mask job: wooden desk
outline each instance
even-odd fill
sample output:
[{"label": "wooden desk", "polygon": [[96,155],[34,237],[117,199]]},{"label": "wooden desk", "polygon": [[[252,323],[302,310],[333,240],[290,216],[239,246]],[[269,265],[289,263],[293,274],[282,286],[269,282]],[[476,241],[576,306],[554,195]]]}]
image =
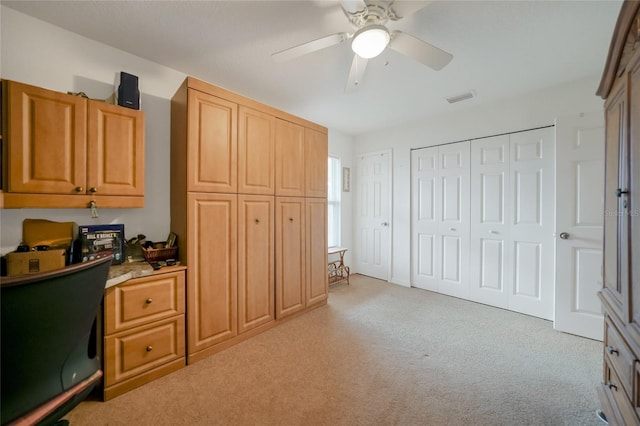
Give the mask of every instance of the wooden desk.
[{"label": "wooden desk", "polygon": [[350,271],[348,266],[344,265],[344,255],[348,248],[333,247],[328,249],[328,255],[330,259],[332,255],[337,255],[339,258],[335,260],[329,260],[328,265],[328,277],[329,285],[335,284],[346,281],[349,286],[349,279]]}]

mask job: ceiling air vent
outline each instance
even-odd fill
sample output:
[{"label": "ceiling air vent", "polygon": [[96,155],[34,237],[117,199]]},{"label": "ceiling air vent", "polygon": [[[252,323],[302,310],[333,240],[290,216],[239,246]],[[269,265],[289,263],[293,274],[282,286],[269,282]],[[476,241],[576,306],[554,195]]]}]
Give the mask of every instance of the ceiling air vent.
[{"label": "ceiling air vent", "polygon": [[458,95],[446,98],[447,101],[451,104],[469,99],[473,98],[474,96],[474,91],[470,91],[465,93]]}]

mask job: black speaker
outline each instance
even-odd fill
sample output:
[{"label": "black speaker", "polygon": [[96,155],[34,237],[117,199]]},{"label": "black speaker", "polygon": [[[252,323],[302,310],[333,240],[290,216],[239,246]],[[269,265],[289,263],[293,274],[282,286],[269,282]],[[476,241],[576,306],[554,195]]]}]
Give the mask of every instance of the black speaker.
[{"label": "black speaker", "polygon": [[138,77],[134,75],[124,72],[120,72],[120,83],[118,87],[118,105],[138,110],[140,109],[140,93],[138,87]]}]

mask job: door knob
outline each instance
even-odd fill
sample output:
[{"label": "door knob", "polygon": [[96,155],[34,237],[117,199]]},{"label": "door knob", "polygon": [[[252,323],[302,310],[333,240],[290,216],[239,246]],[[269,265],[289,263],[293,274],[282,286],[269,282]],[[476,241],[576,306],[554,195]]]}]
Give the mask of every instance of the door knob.
[{"label": "door knob", "polygon": [[562,232],[561,234],[560,232],[560,238],[565,240],[569,239],[570,235],[570,234],[566,232]]}]

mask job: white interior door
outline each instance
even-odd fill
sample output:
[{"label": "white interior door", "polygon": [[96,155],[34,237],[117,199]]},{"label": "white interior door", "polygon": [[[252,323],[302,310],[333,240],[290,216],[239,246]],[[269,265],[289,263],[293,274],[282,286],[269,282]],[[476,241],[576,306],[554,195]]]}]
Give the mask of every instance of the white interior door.
[{"label": "white interior door", "polygon": [[554,131],[551,127],[510,134],[510,193],[511,211],[510,215],[511,269],[512,273],[509,300],[509,309],[549,320],[553,320],[554,288],[555,273],[554,268],[554,236],[555,204]]},{"label": "white interior door", "polygon": [[438,229],[440,242],[438,255],[440,270],[438,289],[440,293],[468,299],[469,285],[468,275],[469,269],[470,198],[469,190],[470,166],[469,141],[439,146],[438,151],[439,173],[438,181],[440,185],[439,200],[441,205]]},{"label": "white interior door", "polygon": [[411,186],[412,198],[411,206],[412,210],[412,286],[437,292],[440,273],[440,256],[439,219],[441,215],[440,190],[438,175],[438,147],[413,150],[411,154],[412,158],[411,172],[413,177]]},{"label": "white interior door", "polygon": [[509,233],[510,204],[508,201],[509,175],[509,134],[471,141],[471,221],[470,254],[470,299],[482,303],[508,309],[509,292],[511,288],[511,271]]},{"label": "white interior door", "polygon": [[385,280],[389,279],[390,240],[391,224],[390,211],[391,152],[386,151],[361,155],[357,160],[357,228],[356,242],[358,248],[355,252],[357,273]]},{"label": "white interior door", "polygon": [[602,288],[602,256],[604,176],[605,131],[602,111],[578,116],[560,117],[556,119],[556,178],[556,295],[554,328],[561,331],[603,341],[603,317],[601,305],[596,293]]}]

